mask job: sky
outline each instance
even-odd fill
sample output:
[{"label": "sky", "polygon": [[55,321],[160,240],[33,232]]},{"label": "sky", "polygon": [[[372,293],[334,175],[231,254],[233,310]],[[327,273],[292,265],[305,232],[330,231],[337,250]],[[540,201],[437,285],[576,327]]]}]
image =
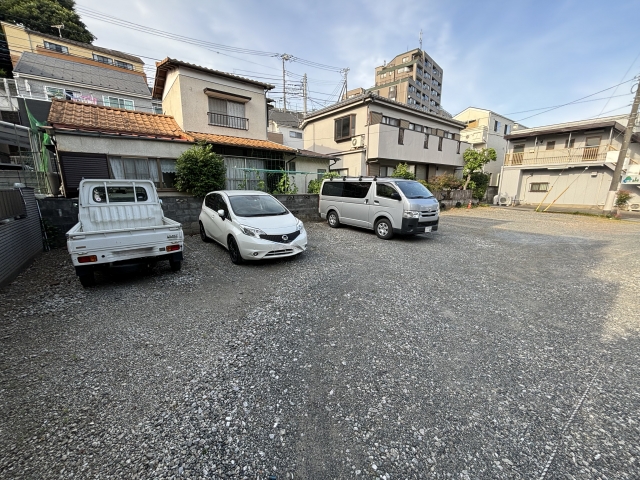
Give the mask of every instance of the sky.
[{"label": "sky", "polygon": [[[628,114],[633,96],[631,79],[640,74],[640,30],[637,25],[640,1],[492,1],[370,0],[366,1],[336,0],[310,1],[276,0],[270,1],[150,0],[77,0],[78,13],[97,39],[93,44],[139,55],[146,62],[151,83],[155,72],[154,61],[169,57],[264,81],[275,86],[270,96],[282,100],[282,59],[277,56],[243,54],[216,47],[203,47],[103,21],[96,14],[105,14],[143,26],[219,45],[275,54],[289,54],[308,61],[348,70],[348,89],[373,86],[375,67],[403,52],[419,46],[419,31],[423,31],[423,48],[443,69],[442,107],[454,115],[470,106],[489,109],[529,127],[609,115]],[[305,65],[296,60],[287,63],[287,107],[301,110],[300,81],[303,74],[308,76],[309,110],[336,102],[343,78],[339,72]],[[585,101],[547,111],[551,107],[575,101],[590,95]]]}]

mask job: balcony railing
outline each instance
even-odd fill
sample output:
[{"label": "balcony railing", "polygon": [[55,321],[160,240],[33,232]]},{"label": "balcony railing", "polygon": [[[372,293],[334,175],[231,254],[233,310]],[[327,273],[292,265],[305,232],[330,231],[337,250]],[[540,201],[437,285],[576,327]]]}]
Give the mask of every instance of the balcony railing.
[{"label": "balcony railing", "polygon": [[505,154],[504,166],[525,165],[561,164],[568,163],[595,162],[605,162],[608,151],[616,151],[611,145],[602,145],[600,146],[568,148],[564,149],[545,150],[536,148],[529,149],[524,152],[513,152]]},{"label": "balcony railing", "polygon": [[240,117],[231,116],[212,112],[208,112],[208,121],[209,125],[226,127],[245,130],[248,130],[249,126],[249,119]]}]

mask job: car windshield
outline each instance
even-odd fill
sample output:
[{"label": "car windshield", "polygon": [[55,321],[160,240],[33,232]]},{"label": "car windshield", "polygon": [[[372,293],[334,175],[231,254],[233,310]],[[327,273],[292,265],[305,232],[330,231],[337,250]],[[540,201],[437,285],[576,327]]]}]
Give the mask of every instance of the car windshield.
[{"label": "car windshield", "polygon": [[234,195],[229,197],[232,210],[237,216],[244,217],[272,216],[279,215],[285,215],[289,211],[281,205],[277,200],[269,195]]},{"label": "car windshield", "polygon": [[432,198],[433,194],[423,185],[416,181],[404,181],[400,182],[395,182],[398,187],[408,199]]}]

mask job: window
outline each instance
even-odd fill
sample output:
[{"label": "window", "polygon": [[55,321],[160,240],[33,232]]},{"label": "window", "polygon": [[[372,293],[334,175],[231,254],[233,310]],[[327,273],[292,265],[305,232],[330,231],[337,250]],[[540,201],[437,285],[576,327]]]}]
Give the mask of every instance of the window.
[{"label": "window", "polygon": [[407,67],[402,67],[397,70],[397,73],[405,73],[410,72],[412,71],[412,67],[406,66]]},{"label": "window", "polygon": [[381,122],[381,123],[392,126],[398,126],[400,125],[400,121],[397,119],[385,116],[383,116]]},{"label": "window", "polygon": [[403,145],[404,143],[404,128],[399,128],[398,133],[398,143],[399,145]]},{"label": "window", "polygon": [[104,106],[125,109],[130,110],[134,110],[134,102],[131,100],[124,99],[116,97],[104,96],[103,101]]},{"label": "window", "polygon": [[289,136],[292,138],[302,139],[303,135],[302,136],[302,132],[290,131],[289,132]]},{"label": "window", "polygon": [[505,124],[504,127],[504,135],[506,135],[510,134],[511,129],[511,125],[507,124]]},{"label": "window", "polygon": [[381,183],[377,183],[376,188],[376,196],[387,198],[391,198],[394,199],[399,200],[400,198],[399,194],[395,188],[388,184]]},{"label": "window", "polygon": [[461,143],[459,140],[457,143],[457,148],[456,153],[459,154],[460,154]]},{"label": "window", "polygon": [[416,90],[415,86],[411,85],[409,87],[409,92],[414,93],[416,92]]},{"label": "window", "polygon": [[[235,214],[241,217],[252,217],[269,216],[282,215],[288,213],[287,209],[275,199],[268,195],[234,195],[228,199]],[[221,208],[225,209],[226,205]]]},{"label": "window", "polygon": [[535,182],[530,184],[530,192],[546,192],[548,191],[549,183],[547,182]]},{"label": "window", "polygon": [[524,153],[525,144],[516,144],[513,149],[513,153]]},{"label": "window", "polygon": [[428,149],[429,139],[429,134],[426,134],[424,140],[424,149]]},{"label": "window", "polygon": [[93,187],[91,198],[94,203],[118,203],[144,201],[148,201],[148,195],[146,189],[143,187],[135,186],[135,196],[134,193],[134,186],[108,186],[105,193],[105,187]]},{"label": "window", "polygon": [[218,200],[219,194],[210,194],[205,197],[205,207],[215,211],[216,209],[217,204],[220,202]]},{"label": "window", "polygon": [[248,129],[248,119],[245,118],[245,104],[212,97],[209,97],[209,123],[210,125],[227,127],[246,130]]},{"label": "window", "polygon": [[118,60],[114,60],[114,63],[117,67],[130,70],[134,70],[133,65],[130,63],[125,62]]},{"label": "window", "polygon": [[575,140],[575,138],[571,138],[571,140],[567,139],[565,141],[565,148],[574,148]]},{"label": "window", "polygon": [[288,167],[287,170],[293,172],[297,171],[296,170],[296,163],[292,161],[290,162],[288,162],[287,167]]},{"label": "window", "polygon": [[554,150],[556,141],[547,141],[546,148],[546,150]]},{"label": "window", "polygon": [[438,140],[438,151],[442,151],[443,141],[443,137],[439,137]]},{"label": "window", "polygon": [[408,56],[407,57],[403,57],[402,59],[402,63],[406,63],[410,61],[408,60],[410,60]]},{"label": "window", "polygon": [[355,198],[366,198],[372,182],[346,182],[339,180],[334,180],[336,181],[325,182],[322,191],[322,195]]},{"label": "window", "polygon": [[[158,166],[155,158],[150,159],[142,157],[115,157],[109,156],[109,163],[113,178],[118,179],[143,180],[151,180],[156,183],[159,183]],[[171,161],[174,163],[173,172],[175,172],[175,161]]]},{"label": "window", "polygon": [[58,44],[46,41],[44,41],[44,47],[49,50],[55,51],[59,53],[61,53],[68,54],[68,47]]},{"label": "window", "polygon": [[327,196],[342,196],[343,188],[345,182],[337,180],[335,181],[329,181],[324,183],[322,190],[322,195]]},{"label": "window", "polygon": [[113,61],[111,58],[100,55],[94,53],[93,56],[93,60],[98,62],[110,65],[113,65]]},{"label": "window", "polygon": [[80,92],[69,90],[63,88],[55,87],[50,87],[45,87],[45,92],[49,100],[54,98],[61,99],[72,100],[81,95]]},{"label": "window", "polygon": [[355,136],[355,115],[347,115],[349,116],[342,117],[335,120],[334,129],[334,141],[342,141],[347,140],[354,136]]},{"label": "window", "polygon": [[318,180],[322,180],[325,173],[326,173],[326,169],[317,169],[318,179]]},{"label": "window", "polygon": [[153,102],[152,105],[152,113],[157,114],[163,114],[162,103],[160,102]]}]

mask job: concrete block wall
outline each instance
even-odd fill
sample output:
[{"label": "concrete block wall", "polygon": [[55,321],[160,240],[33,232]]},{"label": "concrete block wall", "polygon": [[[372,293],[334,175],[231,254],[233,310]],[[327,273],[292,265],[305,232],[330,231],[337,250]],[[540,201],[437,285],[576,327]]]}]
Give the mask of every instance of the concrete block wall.
[{"label": "concrete block wall", "polygon": [[294,216],[304,221],[309,221],[320,220],[318,209],[319,207],[319,194],[294,194],[290,195],[273,195],[292,212]]},{"label": "concrete block wall", "polygon": [[38,202],[43,220],[47,224],[52,225],[55,229],[55,236],[59,243],[65,239],[65,233],[73,227],[78,221],[78,199],[56,198],[48,197],[43,199],[39,199]]},{"label": "concrete block wall", "polygon": [[199,227],[198,220],[202,206],[202,199],[198,199],[190,196],[161,196],[163,213],[166,217],[181,223],[184,234],[194,234],[199,233]]}]

